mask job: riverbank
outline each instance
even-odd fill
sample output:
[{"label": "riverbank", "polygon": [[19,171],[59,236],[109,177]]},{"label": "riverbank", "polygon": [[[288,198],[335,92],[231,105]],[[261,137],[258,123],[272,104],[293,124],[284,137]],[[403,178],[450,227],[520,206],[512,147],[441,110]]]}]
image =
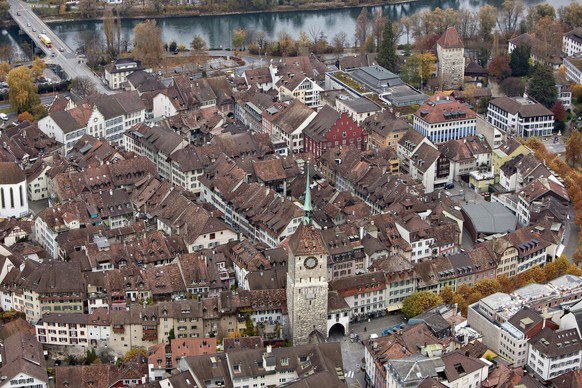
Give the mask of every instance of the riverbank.
[{"label": "riverbank", "polygon": [[[121,20],[128,20],[165,19],[200,17],[248,15],[257,14],[269,14],[288,13],[308,11],[326,11],[346,9],[356,9],[366,7],[389,6],[415,3],[420,0],[399,0],[377,1],[372,0],[357,4],[347,4],[339,2],[325,3],[314,3],[297,6],[278,6],[274,9],[258,10],[245,10],[231,11],[211,10],[196,8],[185,6],[167,6],[165,10],[161,13],[150,10],[140,10],[141,12],[134,15],[122,15]],[[39,15],[46,24],[57,23],[62,23],[86,21],[96,21],[98,22],[102,20],[103,13],[101,10],[100,14],[93,18],[79,18],[79,13],[71,13],[65,16]],[[12,25],[17,25],[10,19],[7,21]]]}]

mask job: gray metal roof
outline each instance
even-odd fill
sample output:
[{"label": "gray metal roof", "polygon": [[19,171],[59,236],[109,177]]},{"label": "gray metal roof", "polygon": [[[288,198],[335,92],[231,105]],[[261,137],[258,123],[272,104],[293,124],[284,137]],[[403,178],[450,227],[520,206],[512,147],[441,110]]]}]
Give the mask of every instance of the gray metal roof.
[{"label": "gray metal roof", "polygon": [[466,204],[461,206],[463,211],[468,217],[474,228],[477,234],[483,233],[488,234],[511,232],[516,229],[517,221],[517,217],[508,209],[500,203],[494,202],[484,202],[486,203]]}]

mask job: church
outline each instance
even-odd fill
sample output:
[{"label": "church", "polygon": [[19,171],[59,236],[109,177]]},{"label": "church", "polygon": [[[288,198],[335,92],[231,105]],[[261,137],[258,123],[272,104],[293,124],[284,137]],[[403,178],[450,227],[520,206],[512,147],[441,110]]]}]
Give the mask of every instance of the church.
[{"label": "church", "polygon": [[304,216],[302,222],[288,241],[288,263],[287,286],[286,290],[290,329],[290,339],[293,346],[325,342],[332,332],[337,332],[345,335],[349,328],[349,314],[350,308],[344,300],[336,292],[328,290],[327,269],[329,258],[320,230],[315,227],[311,218],[312,211],[310,182],[309,175],[309,165],[306,165],[307,173],[307,179],[304,204]]}]

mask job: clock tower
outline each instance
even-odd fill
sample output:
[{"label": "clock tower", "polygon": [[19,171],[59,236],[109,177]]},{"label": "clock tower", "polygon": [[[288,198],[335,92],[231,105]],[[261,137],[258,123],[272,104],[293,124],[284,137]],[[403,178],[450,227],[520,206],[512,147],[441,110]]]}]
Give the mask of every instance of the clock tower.
[{"label": "clock tower", "polygon": [[318,336],[327,338],[328,293],[327,270],[328,255],[320,231],[315,228],[311,221],[311,214],[312,208],[310,190],[309,165],[307,165],[307,181],[306,185],[303,221],[288,241],[288,257],[287,296],[288,312],[290,324],[291,339],[293,346],[309,343],[311,339]]}]

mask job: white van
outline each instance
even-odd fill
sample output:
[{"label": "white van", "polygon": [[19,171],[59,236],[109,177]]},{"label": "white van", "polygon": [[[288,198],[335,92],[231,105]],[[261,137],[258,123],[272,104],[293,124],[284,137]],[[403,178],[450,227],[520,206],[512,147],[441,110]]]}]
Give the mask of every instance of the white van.
[{"label": "white van", "polygon": [[8,116],[6,114],[2,113],[0,113],[0,119],[4,121],[8,121]]}]

